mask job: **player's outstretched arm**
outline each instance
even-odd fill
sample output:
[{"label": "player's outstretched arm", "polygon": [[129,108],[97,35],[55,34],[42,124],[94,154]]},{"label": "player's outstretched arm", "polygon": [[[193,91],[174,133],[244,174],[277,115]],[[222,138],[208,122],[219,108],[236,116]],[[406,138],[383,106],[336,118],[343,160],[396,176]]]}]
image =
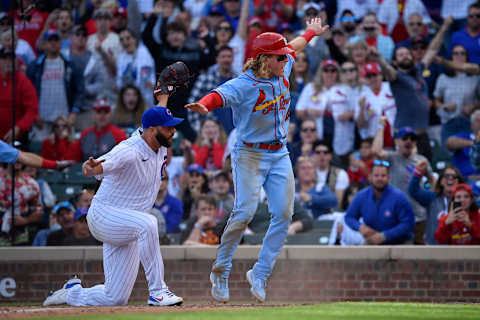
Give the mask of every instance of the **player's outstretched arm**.
[{"label": "player's outstretched arm", "polygon": [[85,176],[90,177],[96,175],[102,174],[103,172],[103,168],[101,164],[106,160],[104,159],[100,160],[96,160],[91,157],[88,160],[83,163],[82,167],[82,171]]},{"label": "player's outstretched arm", "polygon": [[198,103],[193,103],[185,105],[185,108],[189,109],[192,111],[197,112],[202,114],[206,114],[209,112],[207,108],[203,104],[196,102]]},{"label": "player's outstretched arm", "polygon": [[322,25],[322,21],[320,17],[316,17],[306,22],[306,32],[301,36],[294,38],[289,44],[296,52],[301,51],[305,48],[308,43],[313,37],[321,35],[329,29],[329,25]]}]

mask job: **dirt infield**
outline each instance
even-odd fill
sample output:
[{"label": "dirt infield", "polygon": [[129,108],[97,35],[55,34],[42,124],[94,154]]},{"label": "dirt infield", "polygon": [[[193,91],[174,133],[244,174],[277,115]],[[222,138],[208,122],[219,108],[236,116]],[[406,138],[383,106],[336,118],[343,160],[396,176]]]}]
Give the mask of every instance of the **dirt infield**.
[{"label": "dirt infield", "polygon": [[302,304],[268,304],[248,303],[226,304],[211,303],[187,304],[177,307],[156,307],[141,305],[133,305],[113,307],[82,307],[60,306],[53,307],[31,306],[0,306],[0,319],[19,319],[35,317],[46,317],[58,315],[78,315],[76,316],[95,314],[130,313],[153,313],[176,312],[182,312],[225,309],[226,310],[235,310],[249,308],[257,308],[280,307],[304,305]]}]

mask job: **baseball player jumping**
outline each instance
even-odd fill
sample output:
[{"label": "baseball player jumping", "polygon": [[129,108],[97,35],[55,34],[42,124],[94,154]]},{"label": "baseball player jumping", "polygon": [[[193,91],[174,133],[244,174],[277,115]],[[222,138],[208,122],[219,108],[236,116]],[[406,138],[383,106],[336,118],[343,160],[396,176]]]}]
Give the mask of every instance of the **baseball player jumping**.
[{"label": "baseball player jumping", "polygon": [[321,18],[315,18],[307,23],[306,33],[288,43],[284,37],[276,33],[262,33],[253,40],[253,58],[249,59],[243,67],[244,73],[238,77],[225,83],[195,103],[186,105],[190,110],[204,114],[218,107],[231,107],[238,141],[232,153],[232,170],[235,187],[235,199],[233,211],[224,232],[210,276],[212,287],[211,292],[214,299],[224,302],[229,300],[228,278],[232,265],[231,261],[245,229],[255,213],[258,203],[261,187],[265,190],[272,216],[270,225],[264,239],[257,263],[246,274],[253,296],[263,303],[266,296],[266,281],[272,271],[276,258],[283,246],[293,212],[294,194],[294,177],[286,145],[290,114],[290,97],[288,80],[294,61],[294,53],[303,50],[310,40],[328,30],[328,26],[322,26]]},{"label": "baseball player jumping", "polygon": [[[147,278],[150,296],[148,300],[148,305],[161,306],[179,305],[184,301],[169,290],[164,281],[164,266],[159,244],[159,238],[156,218],[147,212],[152,208],[160,187],[165,170],[167,155],[167,148],[171,146],[173,136],[176,130],[174,126],[178,125],[184,119],[174,118],[167,108],[159,106],[145,111],[142,117],[143,132],[139,135],[135,135],[117,145],[108,153],[97,159],[91,158],[82,164],[84,176],[94,176],[98,179],[104,179],[92,202],[87,218],[89,229],[94,237],[103,242],[103,254],[105,278],[105,284],[95,286],[91,288],[82,288],[80,279],[72,278],[59,290],[55,291],[44,301],[44,305],[65,304],[76,306],[103,306],[127,304],[137,276],[139,261],[141,262]],[[166,106],[168,93],[157,92],[156,96],[160,105]]]}]

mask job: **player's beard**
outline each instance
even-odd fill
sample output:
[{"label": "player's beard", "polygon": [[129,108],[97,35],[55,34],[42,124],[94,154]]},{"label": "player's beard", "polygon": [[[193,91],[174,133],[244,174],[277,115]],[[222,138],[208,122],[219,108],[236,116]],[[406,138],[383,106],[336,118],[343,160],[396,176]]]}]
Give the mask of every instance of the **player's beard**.
[{"label": "player's beard", "polygon": [[171,143],[168,138],[164,136],[161,132],[157,132],[157,133],[155,137],[159,144],[162,146],[169,148],[171,145]]}]

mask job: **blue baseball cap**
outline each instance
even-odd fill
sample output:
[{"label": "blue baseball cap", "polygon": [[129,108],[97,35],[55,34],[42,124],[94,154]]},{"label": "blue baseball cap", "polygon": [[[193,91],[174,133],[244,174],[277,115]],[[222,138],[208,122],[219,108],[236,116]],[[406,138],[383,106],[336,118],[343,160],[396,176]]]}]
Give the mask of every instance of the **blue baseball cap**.
[{"label": "blue baseball cap", "polygon": [[47,31],[46,31],[43,36],[43,40],[49,40],[55,37],[58,39],[60,39],[60,37],[58,33],[55,29],[51,29]]},{"label": "blue baseball cap", "polygon": [[203,169],[200,165],[196,164],[190,164],[192,165],[188,166],[187,171],[189,173],[194,171],[199,173],[202,174],[203,174],[204,169],[203,171]]},{"label": "blue baseball cap", "polygon": [[182,119],[173,117],[171,111],[167,108],[158,106],[154,106],[143,113],[142,118],[142,125],[144,129],[151,127],[161,126],[164,127],[169,127],[176,126],[184,120]]},{"label": "blue baseball cap", "polygon": [[80,219],[82,217],[87,215],[88,211],[88,207],[81,207],[77,209],[74,214],[74,220],[76,221]]},{"label": "blue baseball cap", "polygon": [[396,139],[398,138],[402,138],[408,135],[415,136],[416,138],[416,134],[415,131],[410,127],[406,126],[398,129],[398,130],[395,134],[394,138]]},{"label": "blue baseball cap", "polygon": [[53,207],[55,208],[53,209],[55,213],[59,213],[57,212],[61,209],[68,209],[69,211],[73,211],[73,207],[71,203],[67,201],[66,201],[59,203]]}]

